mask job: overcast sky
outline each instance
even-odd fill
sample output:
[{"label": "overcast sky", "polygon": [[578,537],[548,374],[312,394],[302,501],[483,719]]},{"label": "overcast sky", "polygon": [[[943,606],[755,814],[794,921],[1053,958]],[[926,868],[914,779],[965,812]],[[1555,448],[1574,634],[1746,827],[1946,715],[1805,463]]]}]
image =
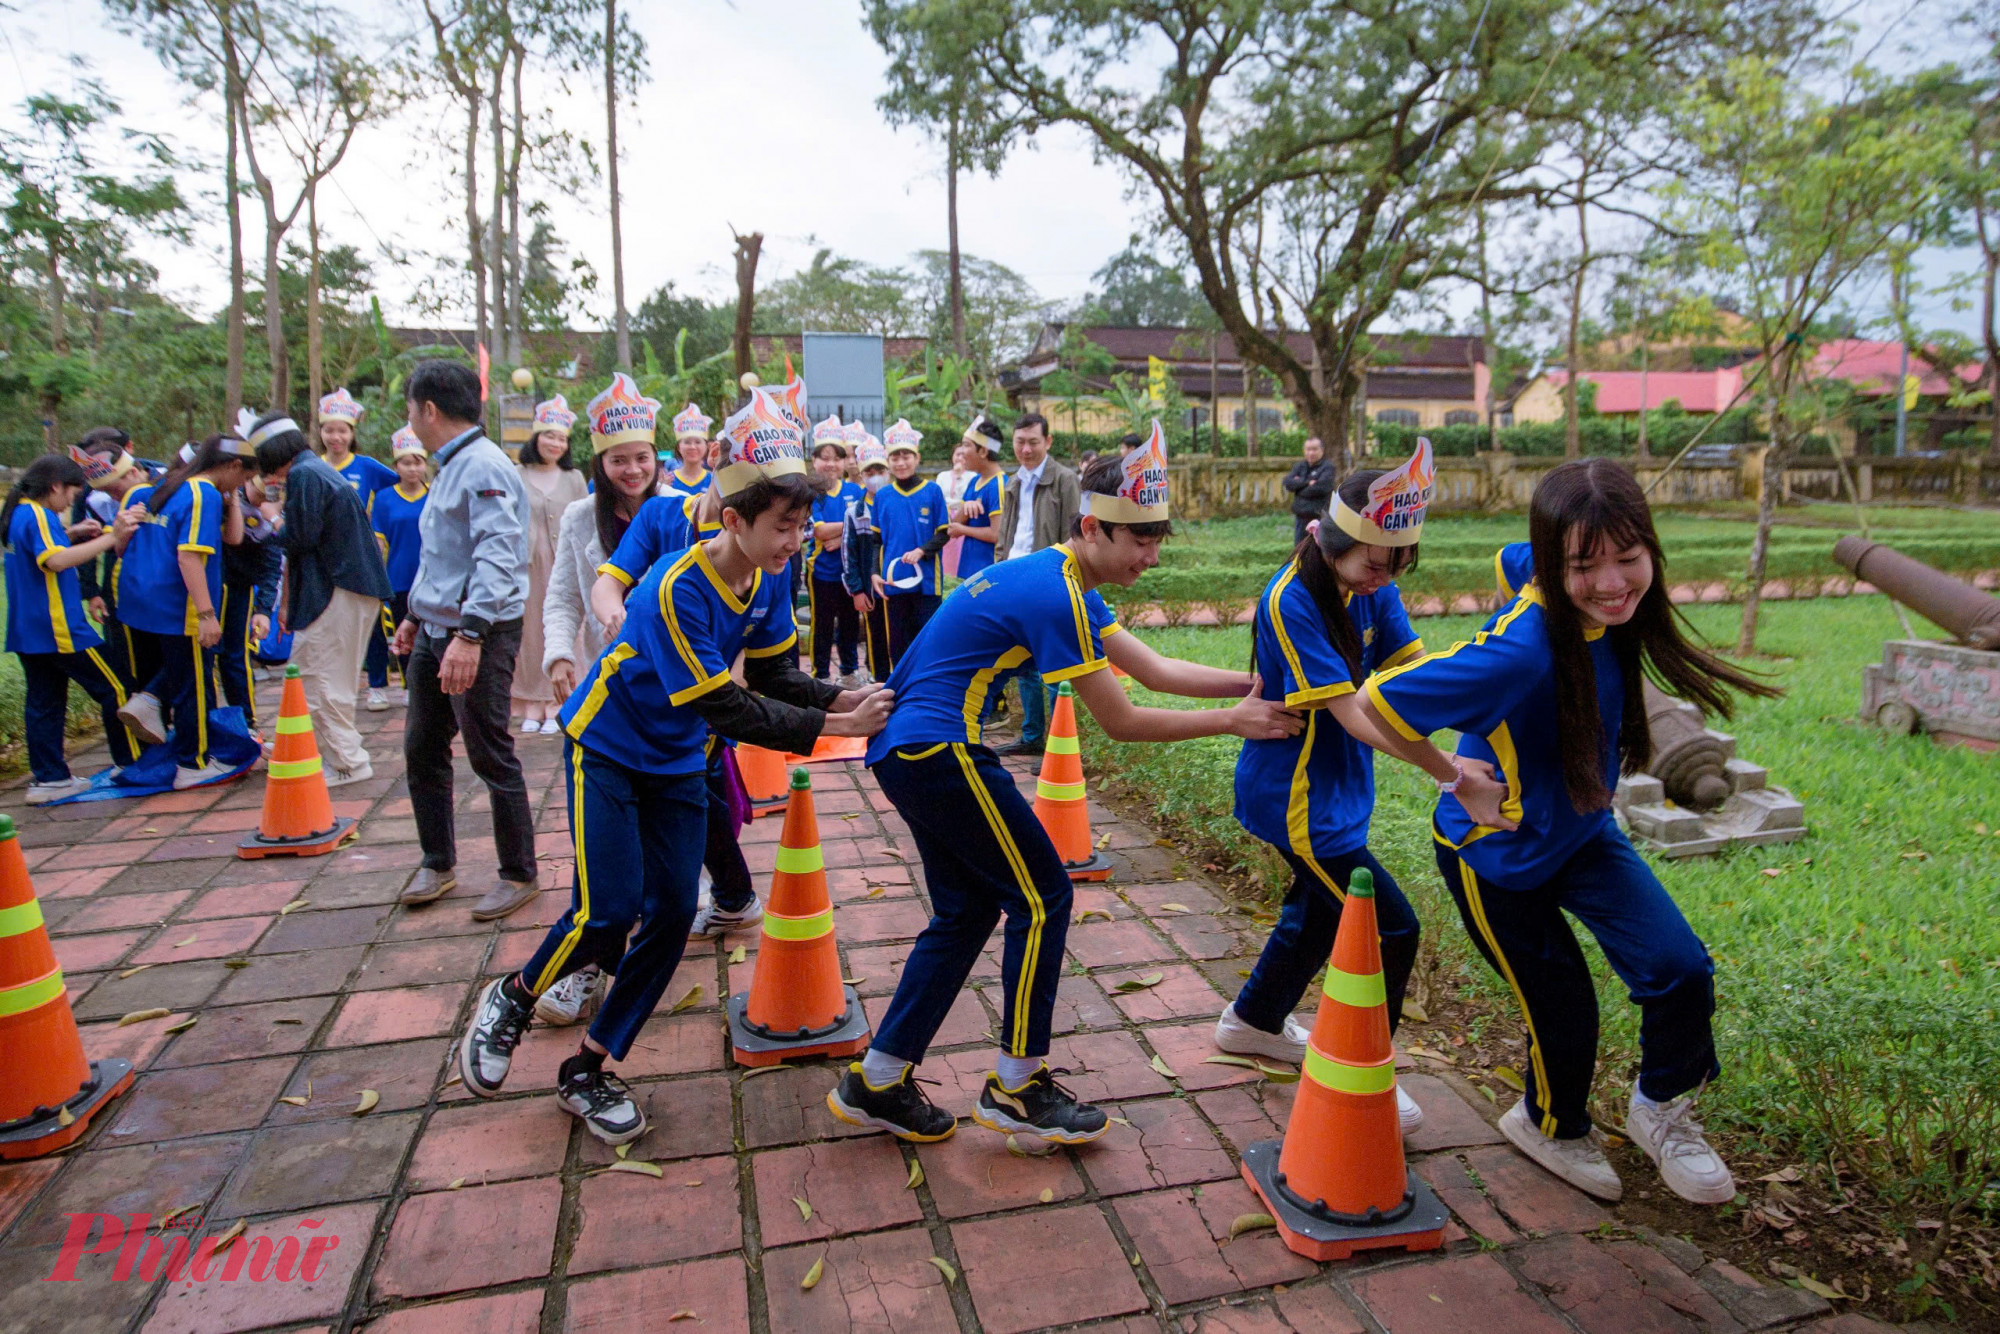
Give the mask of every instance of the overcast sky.
[{"label": "overcast sky", "polygon": [[[884,57],[862,27],[858,3],[846,0],[630,0],[626,7],[649,43],[653,78],[621,112],[627,301],[632,308],[664,281],[714,297],[733,291],[730,228],[766,233],[764,278],[801,268],[819,245],[878,264],[903,264],[915,250],[945,245],[945,203],[939,151],[917,131],[889,129],[873,106],[883,87]],[[960,184],[963,249],[1019,271],[1048,300],[1082,295],[1094,270],[1123,246],[1142,218],[1119,169],[1094,162],[1082,137],[1059,131],[1012,155],[997,178],[971,177]],[[456,112],[435,97],[396,119],[365,130],[320,201],[324,230],[369,255],[391,321],[423,319],[407,304],[422,274],[379,258],[387,251],[458,254],[463,228],[463,195],[438,158],[431,123]],[[74,57],[112,90],[131,125],[168,134],[180,148],[216,161],[222,133],[211,104],[188,107],[183,89],[139,41],[114,32],[91,0],[17,0],[0,20],[0,120],[18,123],[18,104],[29,91],[72,89]],[[193,247],[149,246],[166,291],[201,311],[226,300],[224,234],[212,192]],[[609,223],[601,196],[568,198],[537,182],[525,194],[547,199],[559,233],[603,278],[589,321],[610,314]],[[558,128],[600,144],[604,130],[601,94],[586,78],[567,94],[547,83],[530,94]],[[1857,0],[1854,11],[1868,44],[1885,29],[1899,35],[1878,54],[1894,64],[1899,41],[1934,46],[1909,0]],[[408,33],[409,10],[376,0],[351,0],[344,8],[380,33]],[[1924,268],[1931,282],[1972,266],[1969,254],[1932,256]],[[1928,322],[1972,328],[1974,312],[1953,313],[1939,297],[1924,315]],[[256,261],[259,231],[251,210],[246,237]]]}]

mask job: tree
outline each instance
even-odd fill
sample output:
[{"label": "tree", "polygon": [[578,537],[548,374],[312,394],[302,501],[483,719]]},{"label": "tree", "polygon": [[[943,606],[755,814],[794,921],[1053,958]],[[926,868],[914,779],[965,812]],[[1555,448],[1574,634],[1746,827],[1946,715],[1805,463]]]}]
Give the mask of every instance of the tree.
[{"label": "tree", "polygon": [[142,166],[159,169],[163,174],[119,176],[120,165],[100,141],[121,110],[94,79],[79,83],[80,100],[72,101],[47,93],[30,96],[23,105],[29,133],[0,133],[0,178],[11,191],[1,211],[0,258],[11,272],[27,272],[40,282],[47,323],[48,349],[24,368],[8,367],[9,377],[26,375],[39,397],[46,449],[60,448],[59,414],[64,400],[92,382],[89,360],[73,356],[65,315],[75,284],[97,285],[151,273],[131,256],[130,243],[135,229],[186,239],[182,219],[186,207],[168,170],[176,164],[173,154],[158,136],[125,130]]},{"label": "tree", "polygon": [[[617,12],[616,0],[605,0],[605,22],[602,48],[607,131],[606,152],[611,230],[616,341],[619,369],[632,369],[629,324],[625,295],[622,244],[622,206],[618,174],[617,109],[621,86],[634,93],[647,74],[645,42]],[[743,344],[747,360],[747,328],[745,324]],[[754,252],[749,263],[754,276]]]},{"label": "tree", "polygon": [[663,362],[671,360],[673,349],[679,342],[684,360],[697,363],[731,348],[735,306],[733,302],[709,302],[697,296],[680,294],[671,280],[642,301],[632,318],[632,332]]},{"label": "tree", "polygon": [[[964,254],[959,263],[966,356],[961,358],[976,375],[963,382],[965,391],[997,384],[1000,368],[1017,360],[1031,343],[1040,323],[1052,313],[1024,277],[1000,263]],[[946,347],[950,324],[950,262],[946,251],[919,250],[916,285],[911,298],[921,329],[933,346]]]},{"label": "tree", "polygon": [[1862,66],[1845,74],[1837,99],[1810,91],[1811,71],[1751,56],[1731,63],[1725,75],[1691,91],[1678,109],[1679,130],[1700,156],[1694,176],[1670,191],[1672,222],[1698,239],[1698,255],[1747,322],[1759,356],[1752,376],[1768,419],[1771,444],[1765,456],[1738,651],[1753,653],[1769,538],[1784,470],[1820,416],[1823,383],[1813,370],[1813,353],[1833,304],[1849,282],[1879,261],[1897,233],[1932,209],[1970,127],[1949,100],[1937,97],[1929,75],[1898,84]]},{"label": "tree", "polygon": [[894,336],[908,332],[913,322],[909,296],[910,276],[900,270],[874,267],[854,259],[835,256],[830,249],[819,249],[806,268],[768,285],[759,296],[755,322],[758,332],[787,333],[810,329],[838,332],[863,332]]},{"label": "tree", "polygon": [[[583,296],[596,290],[597,277],[594,268],[583,256],[568,256],[566,246],[548,219],[537,216],[527,243],[520,293],[525,328],[539,332],[559,332],[567,328],[572,318],[581,313]],[[531,216],[545,211],[535,207]]]},{"label": "tree", "polygon": [[[1156,224],[1191,261],[1204,297],[1248,364],[1269,371],[1337,463],[1345,460],[1373,324],[1401,300],[1460,270],[1473,206],[1534,195],[1550,116],[1575,115],[1588,71],[1645,65],[1650,79],[1672,81],[1689,52],[1710,50],[1717,31],[1757,7],[1763,40],[1789,39],[1793,0],[1675,0],[1639,7],[1598,0],[1531,0],[1506,6],[1459,0],[1410,7],[1339,0],[1191,0],[1166,7],[1146,0],[1107,0],[1086,6],[1031,0],[881,0],[871,13],[908,41],[946,30],[995,91],[1003,120],[1033,132],[1059,125],[1081,129],[1101,156],[1121,163],[1152,207]],[[1267,212],[1277,234],[1265,257],[1268,283],[1245,284],[1244,264],[1253,233]],[[892,63],[891,80],[916,97],[925,68]],[[1288,325],[1305,331],[1310,354],[1289,345]],[[1274,291],[1281,298],[1260,322],[1253,305]]]},{"label": "tree", "polygon": [[1132,327],[1213,328],[1217,321],[1196,287],[1189,284],[1182,270],[1162,263],[1148,244],[1135,235],[1124,250],[1112,256],[1092,276],[1095,285],[1080,304],[1079,314],[1092,322]]}]

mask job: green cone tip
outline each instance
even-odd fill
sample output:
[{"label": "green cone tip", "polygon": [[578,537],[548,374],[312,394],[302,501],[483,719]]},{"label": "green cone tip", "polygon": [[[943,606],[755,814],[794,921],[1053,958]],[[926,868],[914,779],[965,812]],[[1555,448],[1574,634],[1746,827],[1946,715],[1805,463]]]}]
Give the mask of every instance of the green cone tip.
[{"label": "green cone tip", "polygon": [[12,839],[16,836],[16,827],[13,819],[10,815],[0,814],[0,842]]},{"label": "green cone tip", "polygon": [[1371,872],[1365,868],[1357,868],[1352,874],[1347,890],[1348,897],[1371,898],[1375,895]]},{"label": "green cone tip", "polygon": [[1065,696],[1073,696],[1074,692],[1069,681],[1062,681],[1058,687],[1058,695]]},{"label": "green cone tip", "polygon": [[811,786],[809,774],[805,767],[795,767],[792,771],[790,781],[790,788],[794,790],[809,790]]},{"label": "green cone tip", "polygon": [[301,674],[300,669],[297,664],[288,664],[285,671],[285,675],[286,679],[298,678]]}]

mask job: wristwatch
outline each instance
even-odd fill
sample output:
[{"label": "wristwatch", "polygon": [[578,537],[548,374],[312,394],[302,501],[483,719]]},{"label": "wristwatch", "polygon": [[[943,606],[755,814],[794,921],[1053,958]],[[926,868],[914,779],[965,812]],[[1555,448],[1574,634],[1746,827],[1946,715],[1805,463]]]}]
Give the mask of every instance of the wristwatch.
[{"label": "wristwatch", "polygon": [[454,630],[454,636],[476,647],[483,647],[484,633],[461,627]]}]

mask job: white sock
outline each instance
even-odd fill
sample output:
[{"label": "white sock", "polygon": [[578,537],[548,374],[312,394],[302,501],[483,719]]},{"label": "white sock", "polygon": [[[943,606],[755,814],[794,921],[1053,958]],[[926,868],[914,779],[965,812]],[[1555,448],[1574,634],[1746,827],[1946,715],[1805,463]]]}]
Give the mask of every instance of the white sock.
[{"label": "white sock", "polygon": [[1646,1096],[1637,1084],[1635,1084],[1632,1099],[1633,1105],[1655,1110],[1665,1105]]},{"label": "white sock", "polygon": [[885,1052],[871,1048],[863,1057],[861,1064],[863,1080],[872,1088],[882,1089],[898,1083],[911,1064]]},{"label": "white sock", "polygon": [[1011,1088],[1018,1087],[1035,1073],[1043,1063],[1043,1057],[1019,1057],[1002,1054],[996,1057],[995,1069],[1003,1085]]}]

